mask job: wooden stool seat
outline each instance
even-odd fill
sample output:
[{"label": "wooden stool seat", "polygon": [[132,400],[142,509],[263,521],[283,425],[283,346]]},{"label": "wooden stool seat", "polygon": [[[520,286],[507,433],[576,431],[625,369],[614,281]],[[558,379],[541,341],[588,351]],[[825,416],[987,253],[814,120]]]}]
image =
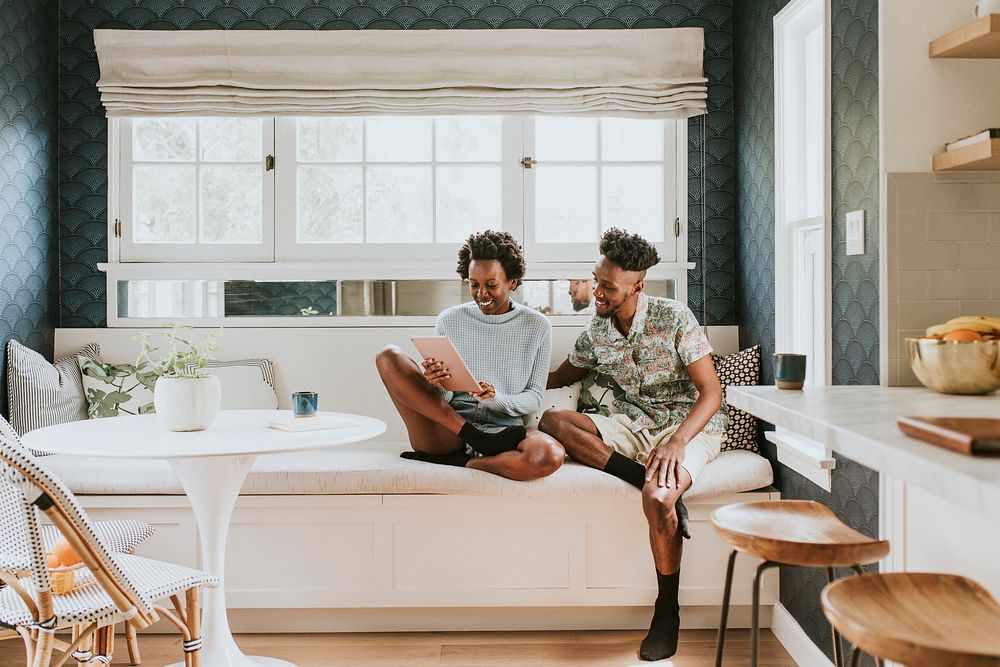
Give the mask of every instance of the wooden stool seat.
[{"label": "wooden stool seat", "polygon": [[915,667],[926,665],[957,667],[1000,666],[1000,604],[979,584],[967,578],[953,575],[924,573],[892,573],[888,574],[868,574],[839,580],[825,588],[822,594],[823,613],[845,638],[870,655]]},{"label": "wooden stool seat", "polygon": [[779,500],[732,504],[717,509],[712,515],[712,522],[718,534],[736,550],[771,562],[809,567],[852,567],[877,562],[888,554],[890,547],[889,541],[876,540],[846,526],[824,505],[811,501]]}]

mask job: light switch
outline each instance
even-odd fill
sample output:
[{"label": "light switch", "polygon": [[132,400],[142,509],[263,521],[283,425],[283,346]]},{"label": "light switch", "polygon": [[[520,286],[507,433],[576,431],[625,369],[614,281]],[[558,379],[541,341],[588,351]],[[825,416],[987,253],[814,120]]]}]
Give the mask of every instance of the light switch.
[{"label": "light switch", "polygon": [[865,213],[864,210],[849,212],[846,216],[846,255],[861,255],[865,254],[864,245]]}]

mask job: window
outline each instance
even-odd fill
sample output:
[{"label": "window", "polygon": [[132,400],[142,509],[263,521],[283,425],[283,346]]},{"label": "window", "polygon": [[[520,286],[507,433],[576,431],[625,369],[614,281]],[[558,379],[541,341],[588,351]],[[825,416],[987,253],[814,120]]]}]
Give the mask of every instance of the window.
[{"label": "window", "polygon": [[456,244],[474,232],[489,228],[507,229],[538,253],[531,261],[590,261],[601,233],[612,225],[628,228],[658,244],[666,262],[677,259],[678,179],[677,123],[673,121],[546,117],[521,119],[491,116],[379,117],[228,118],[147,118],[118,120],[121,146],[120,178],[121,261],[264,261],[329,260],[397,256],[418,259],[445,246],[451,255]]},{"label": "window", "polygon": [[[215,280],[282,281],[451,279],[456,246],[470,234],[487,228],[507,230],[524,244],[531,278],[552,281],[589,276],[601,232],[615,225],[633,230],[655,243],[665,264],[649,275],[677,286],[679,299],[685,296],[687,264],[677,260],[686,257],[686,150],[686,122],[603,118],[470,116],[371,117],[161,118],[112,119],[109,200],[115,231],[110,242],[108,271],[111,324],[121,317],[156,317],[152,313],[201,313],[198,317],[229,317],[234,308],[219,307],[221,293],[194,298],[191,287],[154,288],[145,280]],[[561,309],[559,287],[551,293],[531,295],[552,312]]]},{"label": "window", "polygon": [[828,142],[829,96],[825,9],[823,0],[793,0],[775,19],[776,161],[776,265],[775,269],[776,291],[776,351],[808,355],[806,383],[826,384],[829,370],[830,320],[829,302],[830,274],[828,266],[830,241],[828,220],[830,187]]}]

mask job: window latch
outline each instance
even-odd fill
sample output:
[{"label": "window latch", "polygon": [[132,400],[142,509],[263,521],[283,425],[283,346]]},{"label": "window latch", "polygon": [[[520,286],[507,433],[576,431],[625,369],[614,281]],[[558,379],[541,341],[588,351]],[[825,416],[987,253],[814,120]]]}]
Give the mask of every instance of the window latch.
[{"label": "window latch", "polygon": [[681,235],[681,225],[679,217],[675,218],[674,229],[675,238],[679,238]]},{"label": "window latch", "polygon": [[121,238],[122,234],[122,224],[120,220],[116,218],[114,223],[113,232],[115,238]]},{"label": "window latch", "polygon": [[275,160],[274,155],[267,155],[265,159],[265,171],[270,171],[274,170],[275,166]]},{"label": "window latch", "polygon": [[520,161],[524,169],[531,169],[533,165],[537,164],[537,160],[534,159],[530,156],[526,156]]}]

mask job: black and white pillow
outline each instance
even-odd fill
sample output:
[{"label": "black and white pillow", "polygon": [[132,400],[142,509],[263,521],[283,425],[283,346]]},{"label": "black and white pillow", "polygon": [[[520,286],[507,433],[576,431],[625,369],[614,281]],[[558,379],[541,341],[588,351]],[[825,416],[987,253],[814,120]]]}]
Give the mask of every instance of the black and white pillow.
[{"label": "black and white pillow", "polygon": [[87,419],[87,402],[77,361],[78,354],[95,360],[99,353],[99,346],[95,344],[88,345],[77,352],[50,363],[40,354],[11,338],[6,345],[8,408],[10,423],[16,432],[21,435],[42,427],[74,421]]},{"label": "black and white pillow", "polygon": [[[711,355],[723,389],[724,395],[728,386],[759,385],[761,358],[761,347],[756,345],[727,356]],[[722,447],[722,451],[741,449],[759,453],[757,438],[757,419],[745,411],[727,405],[729,414],[729,424]]]}]

